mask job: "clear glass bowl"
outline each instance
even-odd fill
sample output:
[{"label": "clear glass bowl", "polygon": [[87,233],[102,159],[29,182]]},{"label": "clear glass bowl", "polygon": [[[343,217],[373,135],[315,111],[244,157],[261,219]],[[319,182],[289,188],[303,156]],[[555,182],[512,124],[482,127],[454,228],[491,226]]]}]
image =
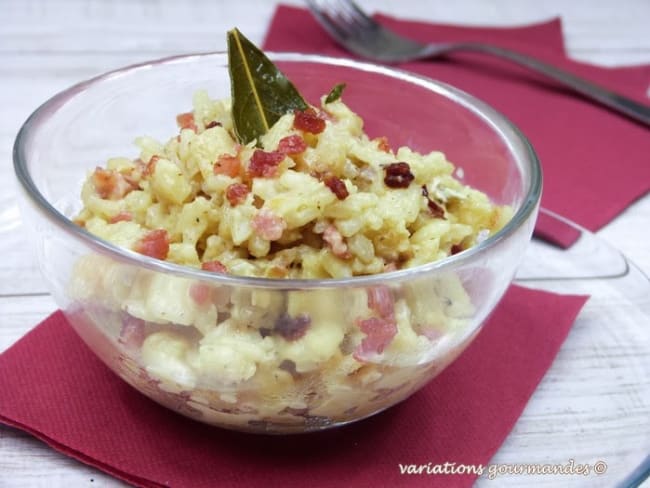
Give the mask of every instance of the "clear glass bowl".
[{"label": "clear glass bowl", "polygon": [[[150,398],[180,413],[209,424],[250,432],[292,433],[324,429],[362,419],[409,397],[453,361],[474,337],[507,288],[529,242],[537,213],[541,189],[540,167],[534,151],[519,131],[499,113],[471,96],[445,84],[389,68],[347,60],[300,54],[273,54],[269,55],[313,104],[337,83],[346,82],[345,102],[364,118],[369,136],[387,136],[394,148],[404,145],[421,152],[440,150],[463,171],[458,175],[469,184],[487,193],[496,203],[512,205],[515,215],[503,229],[475,247],[438,262],[379,275],[331,280],[281,280],[225,276],[156,260],[99,240],[69,220],[81,209],[80,189],[88,171],[114,156],[138,157],[132,139],[146,134],[164,141],[176,131],[175,115],[190,108],[193,91],[206,88],[213,98],[226,98],[230,93],[226,54],[217,53],[171,58],[115,71],[75,86],[55,96],[28,118],[17,138],[14,151],[15,169],[23,190],[23,213],[33,229],[41,269],[56,301],[82,339],[119,376]],[[352,306],[367,302],[370,294],[394,304],[399,332],[383,353],[360,359],[354,352],[354,342],[363,338]],[[309,315],[312,323],[305,337],[293,343],[266,342],[261,353],[259,327],[289,312]],[[202,341],[206,329],[226,317],[255,326],[243,334],[221,325],[225,339],[216,347]],[[177,319],[143,322],[131,313],[144,302]],[[209,291],[216,312],[211,316],[188,298],[195,286]],[[173,299],[155,302],[154,284],[174,290]],[[149,337],[156,331],[171,338],[162,345]]]}]

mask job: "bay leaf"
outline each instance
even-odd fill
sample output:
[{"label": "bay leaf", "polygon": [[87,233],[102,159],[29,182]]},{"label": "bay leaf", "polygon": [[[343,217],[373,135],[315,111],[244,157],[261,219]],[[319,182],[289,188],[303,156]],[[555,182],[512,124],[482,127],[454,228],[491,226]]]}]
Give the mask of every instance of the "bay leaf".
[{"label": "bay leaf", "polygon": [[295,87],[265,54],[235,28],[227,33],[229,69],[231,85],[232,113],[234,129],[239,142],[245,144],[255,140],[259,143],[260,137],[267,132],[279,118],[288,113],[298,110],[306,110],[308,105]]},{"label": "bay leaf", "polygon": [[325,99],[325,104],[328,104],[340,99],[341,96],[344,89],[345,89],[346,85],[345,83],[341,83],[334,86]]}]

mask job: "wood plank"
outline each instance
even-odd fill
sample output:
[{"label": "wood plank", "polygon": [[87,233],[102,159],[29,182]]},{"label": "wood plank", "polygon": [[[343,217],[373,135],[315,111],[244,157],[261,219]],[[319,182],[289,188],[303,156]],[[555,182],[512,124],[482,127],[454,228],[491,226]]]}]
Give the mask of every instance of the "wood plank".
[{"label": "wood plank", "polygon": [[[226,46],[223,34],[215,30],[215,18],[229,26],[223,19],[232,19],[246,26],[246,35],[259,42],[268,28],[266,22],[251,23],[247,18],[253,10],[257,19],[269,19],[273,9],[273,3],[260,0],[241,2],[223,2],[211,0],[198,0],[191,2],[133,2],[122,0],[110,2],[74,0],[55,2],[9,0],[7,18],[0,34],[0,51],[25,53],[118,52],[146,52],[155,57],[156,53],[178,53],[222,49]],[[440,22],[491,25],[511,25],[534,22],[560,15],[564,18],[568,50],[578,59],[588,59],[609,64],[650,62],[650,38],[647,34],[647,20],[650,16],[650,3],[640,0],[630,0],[616,3],[621,8],[613,9],[602,2],[550,0],[525,6],[516,0],[480,2],[472,0],[460,0],[435,10],[426,2],[402,1],[360,2],[368,11],[381,10],[406,18],[426,18]],[[297,0],[286,3],[301,5]],[[606,54],[607,49],[616,53]]]},{"label": "wood plank", "polygon": [[[18,430],[0,425],[0,482],[0,486],[15,488],[38,488],[91,486],[95,488],[119,488],[127,485],[92,467],[83,464],[59,453],[40,441]],[[20,476],[11,476],[12,473],[20,473]]]},{"label": "wood plank", "polygon": [[51,296],[47,295],[33,295],[29,296],[22,296],[0,297],[0,317],[2,317],[2,323],[0,329],[0,352],[4,351],[32,328],[44,319],[57,308]]}]

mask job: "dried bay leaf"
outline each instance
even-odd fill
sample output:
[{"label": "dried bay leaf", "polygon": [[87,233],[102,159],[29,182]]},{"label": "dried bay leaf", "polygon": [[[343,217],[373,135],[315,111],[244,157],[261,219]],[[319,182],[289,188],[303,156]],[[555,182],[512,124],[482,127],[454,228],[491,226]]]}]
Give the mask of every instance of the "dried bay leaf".
[{"label": "dried bay leaf", "polygon": [[306,110],[308,105],[294,86],[278,68],[267,58],[265,54],[237,30],[233,29],[227,34],[230,81],[231,79],[232,114],[235,133],[240,143],[244,144],[257,140],[270,129],[279,118],[288,113],[298,110]]}]

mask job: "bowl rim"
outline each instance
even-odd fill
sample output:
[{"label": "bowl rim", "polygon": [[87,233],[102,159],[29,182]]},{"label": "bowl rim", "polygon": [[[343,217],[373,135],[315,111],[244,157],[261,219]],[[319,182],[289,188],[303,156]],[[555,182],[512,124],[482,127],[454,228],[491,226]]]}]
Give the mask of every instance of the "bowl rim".
[{"label": "bowl rim", "polygon": [[182,63],[191,63],[199,59],[227,57],[227,51],[210,52],[172,56],[130,65],[109,71],[76,84],[56,94],[40,105],[25,121],[17,134],[13,148],[14,171],[25,195],[43,216],[67,234],[95,250],[129,264],[163,273],[217,284],[249,288],[294,289],[319,289],[368,286],[408,281],[436,272],[444,272],[468,262],[485,253],[516,232],[539,206],[542,189],[542,172],[540,162],[532,145],[522,132],[509,119],[486,103],[464,91],[446,83],[397,68],[347,58],[291,52],[265,52],[273,61],[313,63],[358,69],[369,73],[392,77],[430,90],[451,100],[469,110],[498,133],[515,159],[529,163],[530,182],[520,207],[503,228],[493,235],[469,249],[442,259],[410,268],[370,275],[364,275],[341,278],[314,279],[306,278],[293,279],[254,277],[220,274],[156,259],[113,244],[94,235],[76,224],[53,206],[38,189],[27,167],[26,145],[33,130],[68,100],[96,84],[143,70],[149,70],[157,66]]}]

